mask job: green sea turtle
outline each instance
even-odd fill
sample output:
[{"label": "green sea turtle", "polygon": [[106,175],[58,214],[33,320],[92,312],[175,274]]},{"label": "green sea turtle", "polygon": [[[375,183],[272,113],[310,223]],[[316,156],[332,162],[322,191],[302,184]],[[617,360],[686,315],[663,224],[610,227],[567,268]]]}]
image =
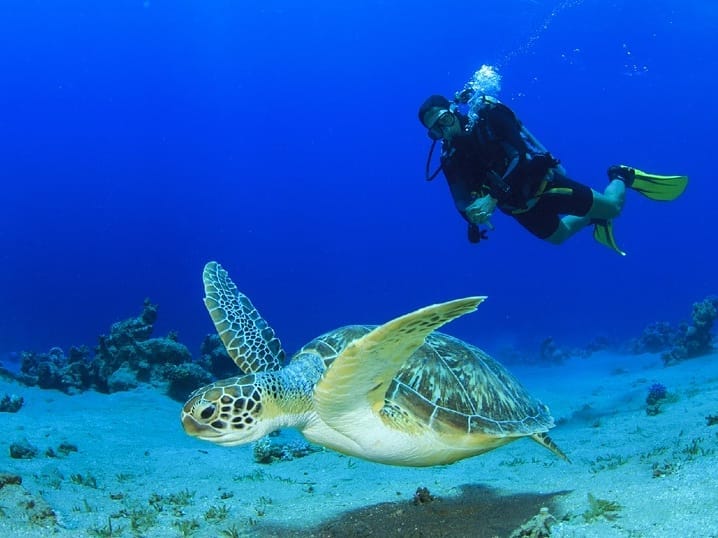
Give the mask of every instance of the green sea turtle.
[{"label": "green sea turtle", "polygon": [[454,337],[433,331],[451,320],[476,309],[485,297],[470,297],[425,307],[378,326],[352,325],[333,330],[309,342],[284,366],[285,354],[276,334],[218,263],[212,261],[204,267],[205,304],[228,354],[245,374],[216,382],[195,391],[182,408],[181,419],[186,434],[230,447],[254,441],[282,427],[295,427],[310,441],[348,455],[390,465],[423,466],[446,464],[489,451],[524,436],[531,438],[566,460],[566,456],[545,433],[554,424],[547,407],[532,397],[507,370],[481,350]]}]

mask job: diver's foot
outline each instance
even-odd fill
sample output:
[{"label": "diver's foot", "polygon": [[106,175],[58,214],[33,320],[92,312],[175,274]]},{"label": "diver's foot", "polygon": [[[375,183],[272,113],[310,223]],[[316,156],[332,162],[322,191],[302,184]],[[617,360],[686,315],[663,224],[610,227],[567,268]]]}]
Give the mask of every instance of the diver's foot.
[{"label": "diver's foot", "polygon": [[610,181],[617,180],[622,180],[627,187],[631,187],[635,178],[635,170],[627,166],[619,165],[610,166],[607,172]]}]

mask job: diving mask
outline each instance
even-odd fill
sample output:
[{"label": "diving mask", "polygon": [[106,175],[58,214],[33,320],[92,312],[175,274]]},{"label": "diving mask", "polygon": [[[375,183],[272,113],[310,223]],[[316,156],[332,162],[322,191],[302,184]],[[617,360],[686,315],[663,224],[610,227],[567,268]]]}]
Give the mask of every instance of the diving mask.
[{"label": "diving mask", "polygon": [[443,138],[445,128],[454,125],[457,119],[455,115],[450,110],[444,109],[440,110],[433,121],[428,122],[428,137],[435,141]]}]

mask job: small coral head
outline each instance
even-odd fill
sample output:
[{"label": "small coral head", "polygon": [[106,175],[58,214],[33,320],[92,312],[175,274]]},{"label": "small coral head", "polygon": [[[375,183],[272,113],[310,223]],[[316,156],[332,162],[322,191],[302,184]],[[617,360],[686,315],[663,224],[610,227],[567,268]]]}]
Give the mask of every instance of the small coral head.
[{"label": "small coral head", "polygon": [[266,427],[262,427],[262,417],[264,410],[262,402],[262,390],[255,384],[255,375],[247,375],[216,382],[195,391],[183,407],[181,414],[181,420],[184,430],[188,435],[227,446],[232,446],[247,443],[260,438],[266,434]]},{"label": "small coral head", "polygon": [[654,383],[649,387],[647,396],[646,401],[649,405],[653,405],[667,397],[667,389],[664,384],[658,383]]}]

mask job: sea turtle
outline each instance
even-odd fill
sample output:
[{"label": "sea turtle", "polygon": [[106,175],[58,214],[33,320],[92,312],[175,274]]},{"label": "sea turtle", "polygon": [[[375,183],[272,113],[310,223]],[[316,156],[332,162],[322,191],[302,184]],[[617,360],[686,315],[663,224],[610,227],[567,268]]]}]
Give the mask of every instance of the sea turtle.
[{"label": "sea turtle", "polygon": [[228,353],[245,375],[218,381],[193,392],[181,411],[181,422],[187,434],[229,447],[254,441],[282,427],[295,427],[310,441],[348,455],[390,465],[423,466],[447,464],[488,451],[522,437],[530,437],[559,456],[568,459],[545,433],[554,424],[547,407],[532,397],[506,369],[477,347],[435,330],[455,318],[475,310],[485,297],[470,297],[425,307],[378,326],[354,325],[333,330],[309,342],[284,366],[285,354],[275,333],[217,262],[209,262],[204,269],[205,304]]}]

